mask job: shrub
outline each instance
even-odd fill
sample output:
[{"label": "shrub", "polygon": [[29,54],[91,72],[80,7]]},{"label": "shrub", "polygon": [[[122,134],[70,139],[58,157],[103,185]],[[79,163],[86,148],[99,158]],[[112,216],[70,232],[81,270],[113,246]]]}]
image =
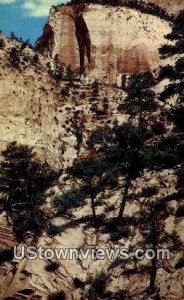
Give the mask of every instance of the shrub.
[{"label": "shrub", "polygon": [[0,39],[0,49],[4,49],[5,45],[5,43],[4,39]]}]

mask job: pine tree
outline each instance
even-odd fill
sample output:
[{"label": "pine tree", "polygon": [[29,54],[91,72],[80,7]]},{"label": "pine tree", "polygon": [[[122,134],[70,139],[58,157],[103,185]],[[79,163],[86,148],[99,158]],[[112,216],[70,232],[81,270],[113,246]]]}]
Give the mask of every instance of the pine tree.
[{"label": "pine tree", "polygon": [[144,160],[142,154],[146,140],[148,140],[150,136],[150,132],[131,125],[132,124],[128,123],[121,126],[116,125],[114,128],[106,128],[97,131],[93,133],[88,143],[90,147],[98,147],[98,155],[102,155],[104,160],[108,163],[111,174],[114,178],[114,183],[117,179],[119,173],[124,176],[124,185],[122,191],[122,200],[120,206],[118,217],[118,221],[121,222],[128,197],[129,191],[130,186],[132,181],[139,176],[141,171],[144,167]]},{"label": "pine tree", "polygon": [[81,180],[83,184],[83,188],[85,188],[87,194],[90,196],[94,227],[98,227],[98,222],[96,212],[96,208],[95,199],[97,195],[103,188],[103,176],[105,172],[107,172],[109,165],[103,158],[99,157],[87,157],[87,158],[79,160],[70,168],[68,170],[69,174],[73,176],[75,178],[77,178]]},{"label": "pine tree", "polygon": [[155,83],[155,81],[153,76],[150,72],[147,72],[143,73],[136,73],[131,76],[129,80],[128,86],[126,89],[127,97],[126,97],[124,102],[118,107],[121,112],[129,114],[131,118],[137,116],[138,116],[138,120],[139,126],[144,127],[145,125],[147,115],[151,116],[150,115],[151,112],[155,111],[156,107],[155,94],[152,88],[154,87]]},{"label": "pine tree", "polygon": [[9,56],[9,60],[11,64],[13,67],[18,69],[20,65],[20,54],[19,50],[15,47],[13,47],[10,51]]},{"label": "pine tree", "polygon": [[171,83],[168,85],[163,93],[161,93],[161,100],[165,100],[174,95],[178,95],[177,100],[178,105],[183,103],[184,95],[184,59],[182,56],[184,53],[184,11],[181,11],[179,15],[176,18],[174,23],[173,24],[172,28],[172,32],[165,37],[170,41],[174,42],[174,45],[163,45],[160,49],[160,53],[163,59],[174,56],[175,54],[180,55],[180,58],[178,58],[174,67],[172,67],[172,72],[167,73],[168,77],[171,79]]},{"label": "pine tree", "polygon": [[19,145],[15,142],[11,142],[8,146],[6,150],[2,152],[3,160],[1,163],[0,186],[1,198],[3,201],[3,208],[7,215],[8,220],[13,223],[14,230],[18,237],[22,238],[22,234],[31,229],[35,234],[39,234],[43,225],[42,223],[44,219],[43,214],[41,210],[41,206],[44,202],[46,189],[52,185],[53,181],[56,177],[56,173],[52,170],[49,167],[46,163],[41,163],[37,158],[33,151],[33,149],[23,145]]},{"label": "pine tree", "polygon": [[4,49],[6,44],[5,43],[4,39],[1,38],[0,41],[0,49],[3,50]]}]

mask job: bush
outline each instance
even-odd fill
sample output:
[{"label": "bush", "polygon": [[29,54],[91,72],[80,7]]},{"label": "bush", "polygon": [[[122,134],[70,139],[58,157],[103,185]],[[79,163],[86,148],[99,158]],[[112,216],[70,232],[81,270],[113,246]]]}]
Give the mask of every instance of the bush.
[{"label": "bush", "polygon": [[4,49],[5,45],[5,41],[2,39],[0,39],[0,49]]}]

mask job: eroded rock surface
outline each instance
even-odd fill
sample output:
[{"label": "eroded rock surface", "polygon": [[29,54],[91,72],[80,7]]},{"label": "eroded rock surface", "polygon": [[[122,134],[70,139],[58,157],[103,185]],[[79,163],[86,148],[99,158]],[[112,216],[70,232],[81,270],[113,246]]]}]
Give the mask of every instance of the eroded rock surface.
[{"label": "eroded rock surface", "polygon": [[[66,65],[71,65],[72,69],[86,73],[95,78],[111,83],[115,82],[118,73],[132,73],[156,68],[161,62],[159,56],[158,49],[160,45],[166,43],[164,36],[170,32],[170,27],[168,22],[157,17],[141,13],[135,10],[124,7],[115,7],[90,4],[90,5],[67,6],[54,8],[51,11],[49,22],[46,26],[44,32],[43,37],[38,40],[37,47],[42,53],[45,53],[54,58],[57,54],[61,63]],[[52,28],[53,35],[49,39],[47,27]],[[47,38],[47,47],[43,46]]]}]

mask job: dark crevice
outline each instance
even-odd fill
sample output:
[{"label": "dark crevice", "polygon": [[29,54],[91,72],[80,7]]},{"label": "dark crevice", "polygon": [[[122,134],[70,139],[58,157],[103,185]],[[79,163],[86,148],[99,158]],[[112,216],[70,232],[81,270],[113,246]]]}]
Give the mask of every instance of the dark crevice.
[{"label": "dark crevice", "polygon": [[91,59],[91,42],[88,28],[81,11],[76,11],[75,9],[74,14],[74,20],[76,31],[76,36],[79,48],[80,62],[80,72],[83,73],[84,73],[85,69],[85,57],[87,57],[88,64],[90,65]]},{"label": "dark crevice", "polygon": [[43,31],[43,35],[38,39],[35,46],[35,50],[40,52],[40,53],[44,54],[45,51],[49,52],[50,48],[49,50],[50,46],[54,43],[54,33],[52,27],[47,23],[44,27]]}]

